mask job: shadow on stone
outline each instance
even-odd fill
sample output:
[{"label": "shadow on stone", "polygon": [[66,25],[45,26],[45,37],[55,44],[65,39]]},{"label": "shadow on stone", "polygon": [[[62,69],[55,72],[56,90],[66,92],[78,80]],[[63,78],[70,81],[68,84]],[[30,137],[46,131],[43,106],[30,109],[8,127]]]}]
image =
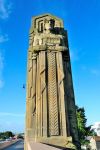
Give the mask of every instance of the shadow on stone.
[{"label": "shadow on stone", "polygon": [[53,147],[58,148],[62,150],[73,150],[75,149],[69,148],[61,147],[61,146],[49,144],[43,143],[42,144],[48,145]]}]

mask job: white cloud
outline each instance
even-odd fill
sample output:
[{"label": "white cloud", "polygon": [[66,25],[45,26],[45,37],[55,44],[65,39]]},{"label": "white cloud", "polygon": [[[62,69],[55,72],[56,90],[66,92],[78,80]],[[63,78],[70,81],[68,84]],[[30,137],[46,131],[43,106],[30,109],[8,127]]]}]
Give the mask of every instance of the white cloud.
[{"label": "white cloud", "polygon": [[[4,61],[4,59],[2,49],[0,49],[0,89],[4,86],[3,75]],[[3,35],[0,30],[0,44],[1,44],[8,41],[9,39],[7,34]]]},{"label": "white cloud", "polygon": [[24,117],[26,115],[22,114],[18,114],[6,112],[0,112],[0,116],[6,116],[19,117]]},{"label": "white cloud", "polygon": [[3,19],[7,19],[9,16],[11,12],[12,8],[12,4],[9,2],[7,1],[9,0],[0,0],[0,18]]},{"label": "white cloud", "polygon": [[6,34],[4,35],[0,35],[0,43],[3,43],[9,40],[8,35]]},{"label": "white cloud", "polygon": [[100,122],[95,122],[93,126],[92,125],[91,129],[94,129],[98,136],[100,136]]}]

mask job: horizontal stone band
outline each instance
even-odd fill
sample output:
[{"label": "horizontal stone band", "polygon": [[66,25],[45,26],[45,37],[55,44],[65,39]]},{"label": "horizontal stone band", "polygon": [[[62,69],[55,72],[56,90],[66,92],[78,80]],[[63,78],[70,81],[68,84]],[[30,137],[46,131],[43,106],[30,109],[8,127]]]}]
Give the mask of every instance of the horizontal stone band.
[{"label": "horizontal stone band", "polygon": [[66,51],[67,49],[68,48],[63,46],[59,46],[47,45],[43,45],[39,46],[33,46],[32,51],[36,51],[34,52],[41,51],[51,50],[54,51]]}]

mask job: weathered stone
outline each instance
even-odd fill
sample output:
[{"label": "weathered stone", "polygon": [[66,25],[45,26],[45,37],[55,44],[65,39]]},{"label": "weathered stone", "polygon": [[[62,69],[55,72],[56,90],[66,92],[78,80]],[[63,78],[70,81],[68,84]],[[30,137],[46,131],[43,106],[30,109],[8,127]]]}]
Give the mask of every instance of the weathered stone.
[{"label": "weathered stone", "polygon": [[79,150],[81,146],[78,146],[78,136],[75,104],[73,88],[71,71],[70,58],[68,44],[67,31],[65,31],[63,25],[63,21],[56,17],[49,14],[44,14],[44,15],[33,17],[32,22],[32,26],[30,31],[30,35],[28,57],[28,64],[27,75],[28,73],[27,82],[27,91],[26,114],[26,122],[25,145],[25,149],[28,150],[27,145],[31,141],[39,142],[65,147],[72,149],[76,149],[75,144],[78,149]]}]

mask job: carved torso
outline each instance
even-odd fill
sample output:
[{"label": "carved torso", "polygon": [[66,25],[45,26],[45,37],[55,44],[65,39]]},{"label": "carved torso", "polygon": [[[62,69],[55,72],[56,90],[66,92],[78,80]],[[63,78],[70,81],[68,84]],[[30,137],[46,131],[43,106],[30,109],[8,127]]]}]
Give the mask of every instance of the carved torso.
[{"label": "carved torso", "polygon": [[32,24],[32,29],[33,29],[30,34],[30,44],[31,42],[30,46],[33,51],[40,51],[41,49],[44,50],[48,49],[47,47],[53,46],[55,51],[56,50],[61,51],[62,48],[62,52],[63,51],[67,49],[67,43],[65,42],[66,36],[66,31],[64,31],[63,26],[63,22],[57,18],[55,18],[52,16],[46,15],[48,16],[45,16],[41,19],[40,17],[39,19],[37,18],[33,20],[34,22],[34,24]]}]

